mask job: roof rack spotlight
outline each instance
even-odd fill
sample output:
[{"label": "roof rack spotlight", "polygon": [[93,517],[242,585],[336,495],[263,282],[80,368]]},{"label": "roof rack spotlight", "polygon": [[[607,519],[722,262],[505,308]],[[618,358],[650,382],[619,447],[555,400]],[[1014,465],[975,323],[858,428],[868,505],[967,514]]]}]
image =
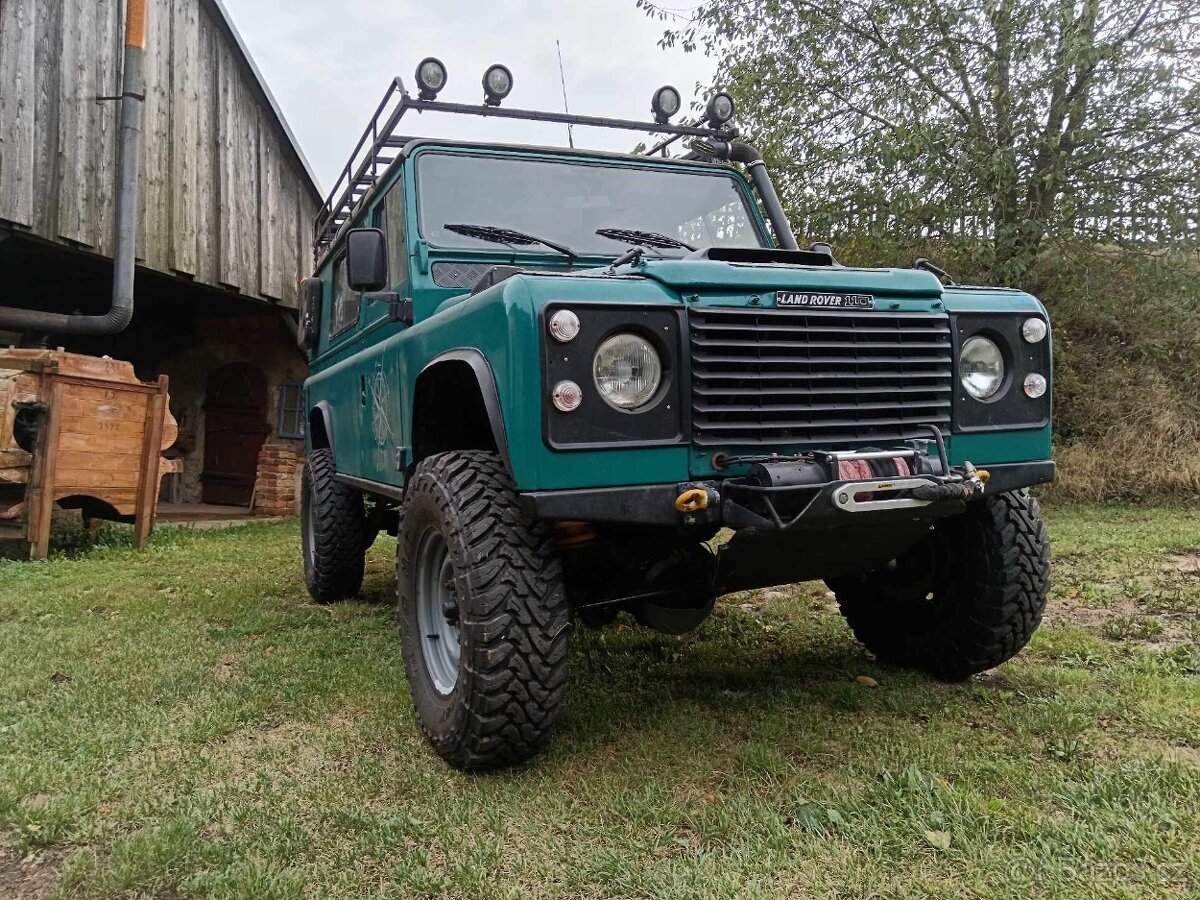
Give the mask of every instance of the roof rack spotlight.
[{"label": "roof rack spotlight", "polygon": [[724,91],[715,93],[709,98],[706,108],[706,115],[709,122],[717,126],[722,126],[733,118],[735,110],[735,105],[731,96]]},{"label": "roof rack spotlight", "polygon": [[674,115],[679,112],[681,105],[681,97],[677,89],[670,85],[666,85],[656,90],[652,97],[651,110],[657,123],[664,124]]},{"label": "roof rack spotlight", "polygon": [[415,78],[419,88],[419,99],[426,101],[433,101],[437,95],[445,86],[448,76],[445,65],[435,57],[427,57],[420,62],[416,70]]},{"label": "roof rack spotlight", "polygon": [[505,65],[495,64],[486,69],[482,82],[485,93],[485,106],[499,106],[502,100],[511,92],[513,85],[513,77],[511,72]]}]

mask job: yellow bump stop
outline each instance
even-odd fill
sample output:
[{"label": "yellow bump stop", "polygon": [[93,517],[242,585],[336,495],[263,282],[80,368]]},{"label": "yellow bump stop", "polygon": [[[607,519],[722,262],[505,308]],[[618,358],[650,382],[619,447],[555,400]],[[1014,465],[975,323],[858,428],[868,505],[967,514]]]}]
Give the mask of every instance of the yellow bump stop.
[{"label": "yellow bump stop", "polygon": [[990,472],[985,469],[977,469],[975,474],[979,479],[982,483],[986,484],[990,479]]},{"label": "yellow bump stop", "polygon": [[596,539],[597,535],[591,523],[579,521],[560,521],[554,524],[554,535],[557,545],[561,547],[571,547],[590,543]]},{"label": "yellow bump stop", "polygon": [[681,493],[675,500],[675,508],[681,513],[697,512],[707,508],[708,500],[707,492],[700,488],[692,488]]}]

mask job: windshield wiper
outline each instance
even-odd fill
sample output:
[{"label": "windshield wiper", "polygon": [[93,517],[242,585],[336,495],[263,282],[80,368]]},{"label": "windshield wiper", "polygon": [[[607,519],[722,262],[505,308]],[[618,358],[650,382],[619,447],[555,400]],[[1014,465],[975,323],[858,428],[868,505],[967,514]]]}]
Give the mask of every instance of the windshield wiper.
[{"label": "windshield wiper", "polygon": [[574,262],[579,256],[568,247],[530,234],[497,226],[470,224],[447,224],[441,226],[449,231],[480,240],[504,244],[511,247],[518,246],[543,245],[567,257],[570,262]]},{"label": "windshield wiper", "polygon": [[610,228],[596,229],[595,234],[612,240],[636,244],[656,249],[684,249],[690,251],[695,251],[695,247],[671,237],[659,233],[632,229]]}]

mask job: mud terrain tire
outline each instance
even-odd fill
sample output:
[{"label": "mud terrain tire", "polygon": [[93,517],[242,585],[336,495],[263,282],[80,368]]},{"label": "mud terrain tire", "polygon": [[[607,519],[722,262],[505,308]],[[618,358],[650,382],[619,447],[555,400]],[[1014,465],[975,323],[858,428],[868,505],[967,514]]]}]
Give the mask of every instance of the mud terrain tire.
[{"label": "mud terrain tire", "polygon": [[828,582],[854,635],[883,662],[922,670],[944,681],[959,681],[1003,663],[1023,649],[1040,623],[1049,591],[1049,547],[1038,503],[1023,489],[971,503],[962,515],[940,521],[926,538],[884,569]]},{"label": "mud terrain tire", "polygon": [[458,451],[431,456],[419,464],[406,490],[397,544],[397,620],[401,633],[404,662],[419,723],[429,743],[450,765],[463,770],[491,769],[521,763],[545,749],[562,707],[570,632],[570,612],[563,583],[563,570],[549,526],[526,518],[508,472],[498,454],[481,451]]},{"label": "mud terrain tire", "polygon": [[363,581],[366,549],[369,543],[362,494],[336,479],[332,451],[320,448],[309,455],[302,479],[301,525],[306,587],[316,603],[326,604],[353,597],[359,592]]}]

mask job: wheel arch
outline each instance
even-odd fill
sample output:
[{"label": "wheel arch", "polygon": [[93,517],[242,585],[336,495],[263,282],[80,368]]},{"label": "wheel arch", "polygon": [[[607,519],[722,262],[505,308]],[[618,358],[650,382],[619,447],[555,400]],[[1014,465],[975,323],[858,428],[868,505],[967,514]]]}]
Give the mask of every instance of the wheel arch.
[{"label": "wheel arch", "polygon": [[327,401],[322,400],[316,403],[309,412],[308,423],[308,441],[310,450],[328,449],[336,460],[336,450],[334,444],[334,434],[331,407]]},{"label": "wheel arch", "polygon": [[[415,383],[412,408],[412,458],[410,470],[422,459],[434,454],[451,450],[488,450],[498,452],[511,475],[511,463],[503,415],[493,370],[481,351],[471,348],[460,348],[437,355],[420,371]],[[450,399],[454,400],[456,416],[438,416],[435,411]]]}]

